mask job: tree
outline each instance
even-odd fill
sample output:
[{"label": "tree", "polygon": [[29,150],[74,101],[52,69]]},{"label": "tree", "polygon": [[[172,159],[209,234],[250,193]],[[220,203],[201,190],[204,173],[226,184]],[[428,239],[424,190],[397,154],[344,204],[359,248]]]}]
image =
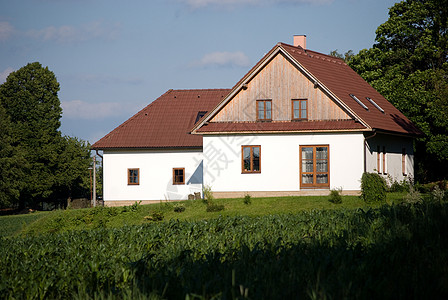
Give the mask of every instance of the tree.
[{"label": "tree", "polygon": [[[88,145],[74,138],[62,137],[59,130],[62,111],[58,97],[59,85],[55,75],[47,67],[43,68],[39,62],[31,63],[9,75],[5,83],[0,86],[0,105],[10,120],[9,133],[9,139],[5,144],[4,149],[14,149],[23,156],[25,163],[21,165],[21,176],[17,179],[20,183],[19,188],[11,189],[10,201],[18,201],[19,207],[36,206],[42,201],[51,202],[65,201],[77,188],[83,188],[82,176],[88,179],[88,166],[90,159]],[[10,186],[15,186],[12,182],[16,179],[5,179]]]},{"label": "tree", "polygon": [[349,50],[343,54],[339,53],[337,49],[330,52],[329,55],[332,56],[342,59],[347,63],[349,62],[354,55],[353,50]]},{"label": "tree", "polygon": [[12,129],[9,117],[0,102],[0,208],[10,207],[17,203],[20,195],[20,191],[22,186],[21,181],[23,177],[23,170],[25,165],[25,161],[22,154],[19,149],[13,146],[13,142]]},{"label": "tree", "polygon": [[417,173],[418,179],[425,181],[439,179],[447,176],[446,170],[448,166],[448,21],[448,0],[407,0],[395,4],[389,11],[389,19],[377,28],[375,43],[372,48],[362,50],[349,61],[349,65],[376,89],[390,101],[425,133],[424,137],[417,140],[416,147]]}]

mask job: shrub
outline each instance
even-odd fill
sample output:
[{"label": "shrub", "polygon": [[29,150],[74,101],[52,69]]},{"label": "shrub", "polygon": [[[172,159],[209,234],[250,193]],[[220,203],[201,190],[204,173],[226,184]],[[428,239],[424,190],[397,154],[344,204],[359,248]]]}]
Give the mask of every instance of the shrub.
[{"label": "shrub", "polygon": [[445,195],[445,191],[440,189],[441,188],[437,185],[436,185],[431,193],[431,194],[433,201],[440,202],[442,202],[444,199]]},{"label": "shrub", "polygon": [[158,210],[155,210],[151,212],[149,216],[145,216],[144,219],[150,221],[162,221],[164,218],[164,213],[162,211]]},{"label": "shrub", "polygon": [[250,194],[246,194],[244,198],[244,204],[249,205],[251,204],[251,198]]},{"label": "shrub", "polygon": [[329,202],[336,204],[341,204],[342,202],[342,197],[340,193],[342,192],[342,188],[338,188],[336,189],[332,189],[330,192],[330,197]]},{"label": "shrub", "polygon": [[404,179],[401,181],[396,181],[396,180],[391,182],[389,189],[390,192],[406,192],[409,190],[410,184],[411,183]]},{"label": "shrub", "polygon": [[366,203],[377,202],[384,202],[386,199],[386,183],[384,179],[380,175],[376,173],[370,173],[366,172],[362,174],[361,183],[361,197]]},{"label": "shrub", "polygon": [[207,205],[207,207],[206,211],[209,212],[215,212],[224,210],[224,205],[212,204],[214,203]]},{"label": "shrub", "polygon": [[174,212],[184,212],[185,210],[185,206],[182,204],[177,204],[175,205],[174,206]]},{"label": "shrub", "polygon": [[207,185],[204,185],[203,188],[203,202],[207,204],[212,203],[212,202],[214,199],[213,193],[211,189],[211,186]]},{"label": "shrub", "polygon": [[404,202],[412,204],[421,203],[423,199],[422,198],[421,193],[416,189],[415,189],[413,185],[410,185],[409,191],[407,195],[404,198]]}]

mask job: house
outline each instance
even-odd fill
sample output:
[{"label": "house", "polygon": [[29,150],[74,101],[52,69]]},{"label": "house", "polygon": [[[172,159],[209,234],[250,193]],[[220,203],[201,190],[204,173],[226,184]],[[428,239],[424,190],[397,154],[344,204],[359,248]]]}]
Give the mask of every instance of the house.
[{"label": "house", "polygon": [[412,177],[414,172],[413,139],[422,134],[407,118],[340,59],[306,49],[306,36],[294,36],[294,45],[278,43],[231,89],[195,90],[170,90],[93,145],[92,149],[103,150],[103,195],[106,205],[126,205],[135,201],[173,200],[186,199],[188,195],[202,190],[203,185],[209,186],[217,197],[237,197],[248,193],[254,196],[328,194],[331,188],[341,188],[345,194],[357,194],[360,190],[360,179],[364,171],[375,172],[398,181]]}]

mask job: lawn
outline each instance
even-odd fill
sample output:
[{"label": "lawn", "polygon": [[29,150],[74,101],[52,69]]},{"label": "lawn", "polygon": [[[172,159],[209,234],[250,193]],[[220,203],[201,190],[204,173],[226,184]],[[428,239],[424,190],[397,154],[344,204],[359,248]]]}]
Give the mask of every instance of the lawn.
[{"label": "lawn", "polygon": [[[378,204],[368,205],[357,196],[343,196],[342,204],[334,204],[328,201],[329,196],[298,196],[290,197],[251,198],[250,204],[245,204],[243,198],[227,199],[215,199],[213,204],[225,206],[223,211],[206,212],[207,205],[201,200],[193,200],[174,202],[163,201],[157,204],[143,205],[136,204],[125,207],[105,207],[71,210],[58,210],[50,212],[36,212],[31,214],[0,217],[1,236],[9,236],[61,232],[73,230],[80,230],[98,228],[116,228],[128,225],[139,225],[154,222],[149,219],[156,214],[161,215],[164,222],[174,219],[183,220],[199,220],[215,218],[222,216],[257,216],[281,214],[291,214],[303,211],[365,208],[378,206]],[[403,199],[404,194],[396,193],[388,193],[387,204],[399,202]],[[175,212],[175,208],[181,206],[186,209],[182,212]]]}]

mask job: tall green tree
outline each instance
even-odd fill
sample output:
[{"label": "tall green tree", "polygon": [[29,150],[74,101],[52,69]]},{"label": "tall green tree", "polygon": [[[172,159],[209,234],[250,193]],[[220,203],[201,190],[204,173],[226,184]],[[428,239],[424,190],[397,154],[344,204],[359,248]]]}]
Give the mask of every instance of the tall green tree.
[{"label": "tall green tree", "polygon": [[20,207],[31,206],[36,206],[41,202],[57,202],[72,195],[78,188],[86,188],[82,176],[88,178],[87,172],[90,159],[88,145],[74,138],[62,137],[59,130],[62,111],[58,96],[59,84],[53,72],[39,63],[31,63],[9,75],[5,83],[0,86],[0,103],[10,121],[10,142],[6,143],[5,149],[13,148],[23,155],[25,163],[21,166],[20,187],[18,191],[14,190],[11,201],[18,197],[18,203]]},{"label": "tall green tree", "polygon": [[26,164],[22,153],[19,148],[14,147],[14,137],[12,134],[12,126],[8,115],[0,102],[0,208],[4,208],[11,207],[18,203],[20,192],[23,186],[22,181]]},{"label": "tall green tree", "polygon": [[389,19],[377,28],[375,43],[372,48],[362,50],[349,60],[349,65],[400,110],[424,132],[425,136],[416,142],[417,177],[423,181],[439,179],[448,176],[448,103],[448,0],[407,0],[395,4],[389,11]]}]

